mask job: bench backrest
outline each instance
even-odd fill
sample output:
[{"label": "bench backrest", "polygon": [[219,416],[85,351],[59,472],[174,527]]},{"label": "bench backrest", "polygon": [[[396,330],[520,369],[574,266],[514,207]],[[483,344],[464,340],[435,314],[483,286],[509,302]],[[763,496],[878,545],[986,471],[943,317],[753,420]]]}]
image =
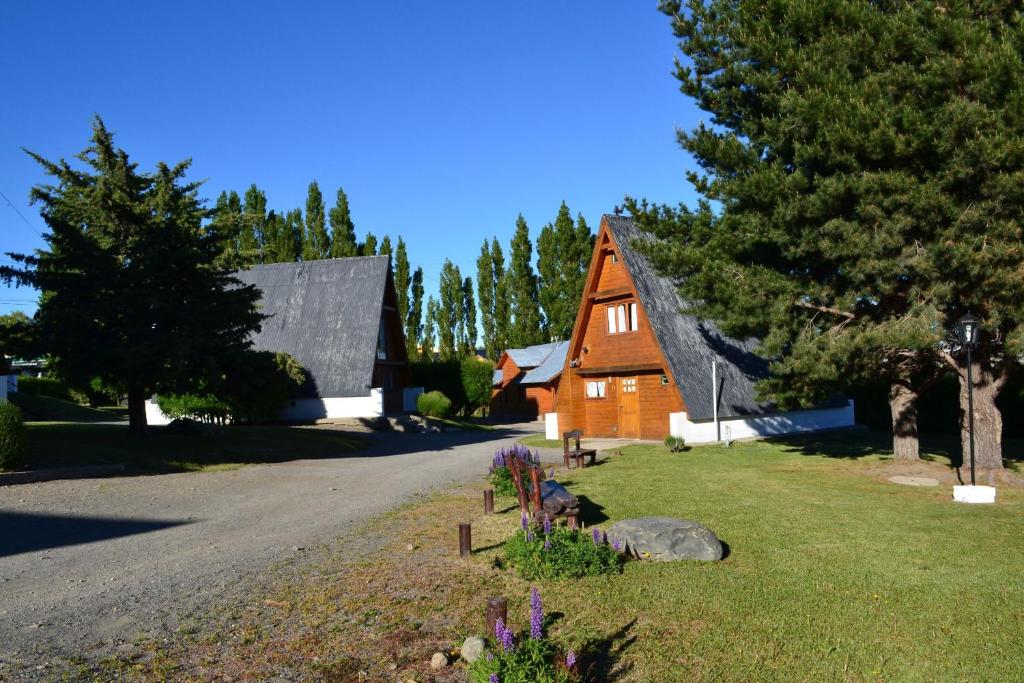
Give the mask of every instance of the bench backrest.
[{"label": "bench backrest", "polygon": [[575,439],[575,443],[574,450],[580,450],[580,439],[582,436],[582,430],[575,430],[563,433],[563,450],[566,455],[570,452],[569,444],[569,440],[573,438]]}]

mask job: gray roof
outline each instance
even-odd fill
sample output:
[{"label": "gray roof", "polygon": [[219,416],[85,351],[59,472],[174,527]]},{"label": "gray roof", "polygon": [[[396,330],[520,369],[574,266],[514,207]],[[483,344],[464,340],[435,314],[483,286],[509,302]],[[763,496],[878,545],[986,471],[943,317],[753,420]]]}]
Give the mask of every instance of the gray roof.
[{"label": "gray roof", "polygon": [[294,356],[309,374],[309,379],[299,393],[299,397],[347,397],[368,395],[376,356],[376,349],[384,295],[389,271],[388,256],[368,256],[261,265],[235,274],[243,283],[255,285],[261,292],[261,312],[269,316],[253,336],[253,347],[258,350],[286,352]]},{"label": "gray roof", "polygon": [[569,341],[560,341],[545,345],[551,348],[549,353],[542,363],[527,372],[523,378],[522,383],[527,385],[536,384],[546,384],[562,372],[569,346]]},{"label": "gray roof", "polygon": [[634,241],[654,240],[653,236],[638,229],[630,217],[607,215],[605,219],[636,287],[640,302],[650,321],[667,363],[685,403],[689,419],[700,420],[713,418],[711,368],[712,360],[717,362],[719,417],[729,417],[774,412],[773,405],[758,402],[755,397],[755,382],[768,376],[768,362],[754,352],[759,340],[739,341],[726,336],[712,323],[684,313],[688,306],[680,297],[674,281],[658,274],[643,254],[636,250]]},{"label": "gray roof", "polygon": [[496,385],[500,383],[503,378],[503,371],[497,368],[493,371],[492,378],[492,385]]},{"label": "gray roof", "polygon": [[527,369],[539,366],[548,358],[554,347],[558,342],[533,345],[524,348],[508,349],[505,351],[517,366],[522,369]]}]

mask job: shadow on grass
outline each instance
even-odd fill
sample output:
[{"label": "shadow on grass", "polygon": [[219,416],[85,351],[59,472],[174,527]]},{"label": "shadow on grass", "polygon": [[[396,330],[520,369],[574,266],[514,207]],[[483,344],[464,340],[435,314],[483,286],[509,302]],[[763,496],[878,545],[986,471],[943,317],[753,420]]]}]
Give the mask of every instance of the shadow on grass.
[{"label": "shadow on grass", "polygon": [[190,523],[185,521],[103,518],[11,512],[0,512],[0,537],[4,538],[0,546],[0,557],[66,546],[82,544],[150,532]]},{"label": "shadow on grass", "polygon": [[638,620],[634,619],[603,638],[588,642],[582,646],[581,650],[578,654],[578,666],[583,675],[584,681],[615,681],[629,673],[633,664],[620,662],[626,652],[636,641],[636,636],[629,635]]},{"label": "shadow on grass", "polygon": [[580,513],[580,520],[590,526],[596,525],[611,519],[603,513],[604,506],[599,505],[584,495],[578,495],[577,499],[579,503]]}]

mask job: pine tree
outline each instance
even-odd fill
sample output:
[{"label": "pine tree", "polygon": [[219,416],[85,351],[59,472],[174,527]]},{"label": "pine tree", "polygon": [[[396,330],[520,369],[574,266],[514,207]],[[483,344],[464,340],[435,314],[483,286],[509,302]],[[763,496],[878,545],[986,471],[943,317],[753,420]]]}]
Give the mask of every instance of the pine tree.
[{"label": "pine tree", "polygon": [[423,283],[423,272],[421,267],[417,267],[412,276],[410,283],[408,312],[405,318],[405,328],[408,356],[411,360],[416,357],[421,346],[424,342],[423,307],[424,288]]},{"label": "pine tree", "polygon": [[913,399],[942,360],[963,379],[962,361],[949,353],[948,329],[969,309],[983,318],[985,332],[977,355],[975,405],[980,467],[1001,470],[1001,417],[995,401],[1010,367],[1017,365],[1023,347],[1024,251],[1020,248],[1024,184],[1019,182],[1024,162],[1024,112],[1018,97],[1024,90],[1024,30],[1011,4],[934,3],[780,2],[752,11],[732,0],[663,2],[688,63],[677,62],[677,79],[715,124],[679,134],[681,145],[695,156],[701,171],[688,176],[704,199],[695,210],[629,204],[641,224],[668,242],[648,249],[657,266],[677,280],[696,313],[716,320],[729,335],[760,337],[763,355],[773,359],[774,378],[761,386],[767,396],[784,405],[810,405],[838,387],[874,376],[890,380],[896,456],[917,457]]},{"label": "pine tree", "polygon": [[472,277],[466,277],[463,282],[462,289],[462,321],[460,325],[462,336],[460,340],[461,351],[463,356],[474,356],[476,351],[477,335],[476,307],[474,301]]},{"label": "pine tree", "polygon": [[29,152],[54,182],[32,188],[31,196],[47,225],[46,247],[31,255],[10,254],[20,267],[0,265],[0,280],[28,285],[43,292],[36,318],[41,346],[53,357],[53,368],[74,385],[85,386],[96,376],[107,386],[125,387],[128,399],[129,429],[135,435],[146,433],[145,400],[159,390],[186,391],[219,376],[223,368],[249,346],[248,338],[263,318],[257,310],[258,290],[241,284],[222,261],[226,233],[203,223],[209,214],[198,197],[199,183],[184,180],[189,161],[170,166],[160,162],[152,173],[140,172],[124,150],[118,149],[100,117],[95,118],[90,146],[78,156],[85,168],[75,169],[65,161],[53,162]]},{"label": "pine tree", "polygon": [[340,187],[337,191],[336,203],[329,213],[329,218],[332,231],[331,238],[331,256],[337,257],[357,256],[357,244],[354,224],[351,218],[348,197]]},{"label": "pine tree", "polygon": [[368,232],[364,241],[364,242],[359,245],[358,252],[360,256],[372,256],[377,254],[377,238],[373,233]]},{"label": "pine tree", "polygon": [[410,266],[407,253],[406,245],[399,235],[395,256],[395,271],[394,275],[397,299],[397,306],[400,320],[404,322],[408,318],[409,310]]},{"label": "pine tree", "polygon": [[331,255],[330,244],[330,239],[326,229],[325,220],[325,207],[321,192],[315,179],[309,185],[306,204],[305,225],[304,238],[302,248],[302,260],[313,260],[327,258]]},{"label": "pine tree", "polygon": [[454,360],[459,357],[459,341],[465,337],[462,294],[462,279],[460,271],[450,260],[446,259],[440,272],[439,293],[439,300],[434,321],[438,337],[438,349],[441,359],[447,361]]},{"label": "pine tree", "polygon": [[511,313],[512,309],[508,277],[501,245],[495,236],[492,240],[490,252],[491,252],[494,283],[494,301],[493,308],[495,361],[504,350],[509,347],[509,341],[511,337]]},{"label": "pine tree", "polygon": [[241,209],[242,224],[243,226],[239,241],[239,252],[245,261],[250,264],[267,262],[265,253],[267,238],[266,215],[266,195],[253,183],[246,191]]},{"label": "pine tree", "polygon": [[544,342],[546,337],[538,299],[538,287],[537,278],[532,265],[532,247],[526,222],[521,213],[517,219],[515,232],[511,242],[511,251],[508,278],[509,296],[511,305],[512,321],[508,343],[513,347],[523,347]]},{"label": "pine tree", "polygon": [[[434,361],[435,335],[436,322],[438,317],[438,304],[431,295],[427,301],[425,321],[424,320],[422,339],[420,351],[420,358],[424,361]],[[420,272],[418,268],[416,272]]]},{"label": "pine tree", "polygon": [[584,287],[592,246],[592,237],[583,217],[579,215],[579,226],[575,225],[565,202],[563,201],[553,224],[549,224],[543,228],[538,239],[539,298],[548,324],[548,332],[552,340],[564,340],[570,338]]},{"label": "pine tree", "polygon": [[496,281],[494,273],[494,266],[489,241],[485,239],[481,247],[480,255],[477,260],[477,299],[479,307],[485,352],[488,358],[497,359],[501,352],[496,343],[495,317],[494,313]]}]

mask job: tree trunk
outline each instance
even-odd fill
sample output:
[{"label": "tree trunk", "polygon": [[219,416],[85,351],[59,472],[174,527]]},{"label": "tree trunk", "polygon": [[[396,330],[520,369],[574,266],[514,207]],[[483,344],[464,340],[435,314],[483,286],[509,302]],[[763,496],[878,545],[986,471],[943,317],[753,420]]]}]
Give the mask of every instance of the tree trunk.
[{"label": "tree trunk", "polygon": [[907,384],[899,382],[893,382],[890,387],[889,396],[889,402],[892,419],[893,448],[894,460],[898,462],[910,462],[919,460],[919,448],[917,414],[917,405],[918,393]]},{"label": "tree trunk", "polygon": [[[1002,420],[1000,411],[996,404],[996,399],[1002,387],[1002,378],[995,377],[992,371],[978,362],[973,362],[972,369],[974,388],[973,394],[974,416],[974,438],[975,466],[978,483],[987,483],[995,473],[1003,470],[1001,450]],[[968,388],[966,368],[959,373],[960,381],[961,435],[963,459],[960,471],[961,480],[970,484],[970,433]]]},{"label": "tree trunk", "polygon": [[145,407],[146,393],[143,387],[128,387],[128,400],[129,434],[140,436],[145,434],[147,425]]}]

